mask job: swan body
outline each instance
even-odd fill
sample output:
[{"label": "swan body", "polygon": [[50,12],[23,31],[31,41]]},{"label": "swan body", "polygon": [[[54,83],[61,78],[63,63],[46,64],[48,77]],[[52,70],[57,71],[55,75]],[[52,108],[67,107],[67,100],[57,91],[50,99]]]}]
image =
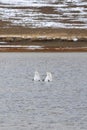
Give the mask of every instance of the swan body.
[{"label": "swan body", "polygon": [[74,37],[76,38],[73,38],[73,40],[74,42],[78,41],[78,38]]},{"label": "swan body", "polygon": [[52,80],[52,76],[51,72],[47,72],[47,75],[44,81],[47,82],[53,81]]},{"label": "swan body", "polygon": [[39,73],[40,72],[36,71],[35,70],[34,81],[40,81],[41,80],[40,77]]}]

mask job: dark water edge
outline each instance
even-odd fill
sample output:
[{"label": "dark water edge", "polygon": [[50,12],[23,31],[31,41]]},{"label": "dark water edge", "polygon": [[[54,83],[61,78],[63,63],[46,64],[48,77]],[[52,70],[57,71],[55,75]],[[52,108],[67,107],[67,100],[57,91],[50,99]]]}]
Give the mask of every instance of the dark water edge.
[{"label": "dark water edge", "polygon": [[63,48],[59,47],[61,48],[55,47],[57,48],[53,47],[36,47],[38,46],[32,47],[34,46],[31,47],[27,46],[29,47],[21,46],[23,47],[14,46],[16,47],[9,46],[11,47],[6,46],[8,47],[0,47],[0,52],[87,52],[87,47],[75,47],[71,48],[69,47]]},{"label": "dark water edge", "polygon": [[4,41],[3,38],[0,42],[0,52],[87,52],[87,40],[83,40],[85,39],[75,41],[71,40],[67,40],[55,39],[56,40],[50,39],[22,39],[22,40],[20,39],[16,41],[16,39],[11,38],[9,39],[8,37],[8,41]]}]

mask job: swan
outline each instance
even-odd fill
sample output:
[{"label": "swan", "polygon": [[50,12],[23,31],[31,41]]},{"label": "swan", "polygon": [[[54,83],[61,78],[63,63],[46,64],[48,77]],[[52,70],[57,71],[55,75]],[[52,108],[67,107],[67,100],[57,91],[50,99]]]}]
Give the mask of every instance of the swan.
[{"label": "swan", "polygon": [[40,81],[40,76],[38,71],[35,71],[34,77],[34,81]]},{"label": "swan", "polygon": [[78,38],[74,37],[73,40],[74,42],[78,41]]},{"label": "swan", "polygon": [[47,82],[53,81],[52,80],[52,76],[51,72],[47,72],[47,75],[44,81]]}]

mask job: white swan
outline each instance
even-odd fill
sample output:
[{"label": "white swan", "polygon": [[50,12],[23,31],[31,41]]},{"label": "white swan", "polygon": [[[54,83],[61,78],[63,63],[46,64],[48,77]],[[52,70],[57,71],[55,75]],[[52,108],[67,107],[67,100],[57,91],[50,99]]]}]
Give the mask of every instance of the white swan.
[{"label": "white swan", "polygon": [[40,77],[39,73],[40,72],[36,71],[35,70],[34,81],[40,81],[41,80]]},{"label": "white swan", "polygon": [[78,38],[74,37],[73,40],[74,42],[78,41]]},{"label": "white swan", "polygon": [[52,76],[51,72],[47,72],[47,75],[44,81],[47,82],[53,81],[52,80]]}]

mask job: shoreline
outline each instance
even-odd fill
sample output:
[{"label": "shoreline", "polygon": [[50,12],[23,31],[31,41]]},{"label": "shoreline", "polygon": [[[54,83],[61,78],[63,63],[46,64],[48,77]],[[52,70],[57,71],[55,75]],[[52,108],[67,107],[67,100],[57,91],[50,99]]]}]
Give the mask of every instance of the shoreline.
[{"label": "shoreline", "polygon": [[64,28],[57,28],[59,29],[53,28],[27,28],[23,27],[13,26],[14,27],[6,28],[0,28],[0,39],[3,38],[4,38],[8,40],[8,39],[13,38],[13,41],[15,37],[15,40],[24,39],[40,40],[51,39],[56,39],[69,40],[73,40],[73,38],[83,39],[87,40],[87,29],[74,29],[66,28],[68,29]]},{"label": "shoreline", "polygon": [[[61,28],[57,29],[53,28],[28,28],[16,26],[8,28],[1,28],[0,33],[0,52],[87,52],[87,30],[85,29],[71,29]],[[40,48],[31,48],[23,47],[27,45],[28,46],[33,46],[31,45],[38,47],[36,46],[40,46]],[[6,47],[6,45],[10,45],[10,47]],[[11,45],[15,45],[15,47],[11,47]],[[17,47],[17,45],[20,46],[21,44],[21,47]],[[2,46],[3,44],[3,48]],[[43,49],[42,47],[43,45]]]},{"label": "shoreline", "polygon": [[14,47],[16,48],[12,47],[0,47],[0,52],[87,52],[87,48],[43,48],[31,49],[24,47],[26,48],[22,47]]}]

